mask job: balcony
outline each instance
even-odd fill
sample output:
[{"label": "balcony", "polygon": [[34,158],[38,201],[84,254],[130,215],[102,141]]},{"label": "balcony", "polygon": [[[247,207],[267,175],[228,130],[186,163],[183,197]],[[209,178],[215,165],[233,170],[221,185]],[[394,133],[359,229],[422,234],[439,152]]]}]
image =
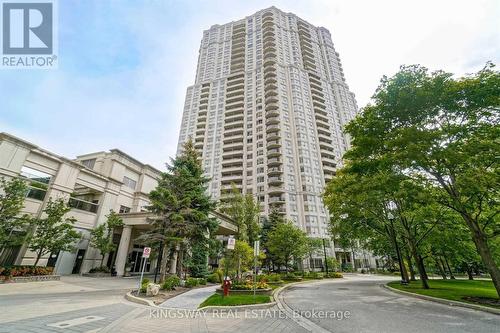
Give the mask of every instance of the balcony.
[{"label": "balcony", "polygon": [[278,185],[283,183],[283,179],[280,177],[269,177],[268,180],[268,184],[273,185]]},{"label": "balcony", "polygon": [[270,125],[266,127],[266,131],[267,133],[274,132],[278,132],[280,130],[280,126],[278,125]]},{"label": "balcony", "polygon": [[281,204],[285,203],[285,198],[281,196],[270,196],[268,201],[270,205],[271,204]]},{"label": "balcony", "polygon": [[269,186],[268,191],[269,194],[278,193],[284,193],[284,188],[281,186]]},{"label": "balcony", "polygon": [[279,132],[280,131],[275,131],[277,132],[273,132],[267,133],[267,140],[279,140],[281,138]]},{"label": "balcony", "polygon": [[267,171],[268,173],[268,175],[275,175],[283,173],[283,169],[280,167],[269,167]]},{"label": "balcony", "polygon": [[267,165],[270,166],[278,166],[282,164],[282,162],[280,158],[270,158],[269,160],[268,158]]},{"label": "balcony", "polygon": [[281,144],[279,140],[276,140],[272,141],[268,141],[267,144],[267,148],[277,148],[281,147]]},{"label": "balcony", "polygon": [[275,148],[273,149],[269,149],[267,152],[268,159],[270,157],[280,156],[282,154],[280,149],[279,148]]},{"label": "balcony", "polygon": [[76,209],[93,213],[97,213],[97,212],[99,205],[95,203],[72,197],[68,200],[68,205],[72,208]]},{"label": "balcony", "polygon": [[268,125],[279,124],[280,122],[280,121],[279,117],[270,117],[266,118],[266,125]]}]

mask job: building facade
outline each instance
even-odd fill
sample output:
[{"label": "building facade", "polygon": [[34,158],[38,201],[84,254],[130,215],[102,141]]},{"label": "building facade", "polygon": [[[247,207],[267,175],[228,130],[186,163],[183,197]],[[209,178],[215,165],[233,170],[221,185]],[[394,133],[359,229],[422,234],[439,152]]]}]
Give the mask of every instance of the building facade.
[{"label": "building facade", "polygon": [[[156,187],[160,171],[139,161],[117,149],[113,149],[108,152],[99,152],[79,156],[75,159],[69,159],[46,150],[31,143],[6,133],[0,133],[0,177],[7,179],[17,177],[25,180],[29,187],[24,203],[22,214],[30,214],[41,218],[49,198],[63,198],[72,209],[66,214],[76,219],[75,228],[82,236],[75,245],[75,251],[52,253],[42,258],[37,265],[54,267],[55,273],[61,275],[86,273],[92,268],[100,266],[101,254],[89,245],[90,231],[97,226],[105,222],[111,209],[118,212],[124,223],[123,227],[114,230],[113,240],[117,249],[104,258],[105,265],[116,270],[117,275],[124,275],[127,266],[132,274],[140,271],[144,245],[135,239],[142,233],[150,229],[150,223],[155,217],[145,209],[149,204],[148,193]],[[25,245],[13,248],[0,249],[0,265],[33,265],[36,255]],[[236,228],[225,220],[223,216],[218,215],[219,225],[218,235],[228,235],[234,233]],[[156,259],[146,261],[146,272],[153,271],[156,267]]]},{"label": "building facade", "polygon": [[[329,214],[321,198],[326,182],[334,176],[336,170],[342,163],[342,156],[349,147],[349,137],[341,130],[357,113],[356,101],[346,82],[338,52],[335,51],[330,32],[322,27],[317,27],[292,14],[270,7],[240,20],[221,25],[215,25],[204,32],[200,47],[195,83],[187,89],[179,140],[178,153],[182,150],[182,144],[191,137],[202,157],[204,172],[212,178],[209,190],[212,196],[223,201],[233,185],[243,193],[252,193],[261,204],[262,214],[267,216],[273,207],[313,237],[328,238]],[[333,255],[333,245],[328,251]]]}]

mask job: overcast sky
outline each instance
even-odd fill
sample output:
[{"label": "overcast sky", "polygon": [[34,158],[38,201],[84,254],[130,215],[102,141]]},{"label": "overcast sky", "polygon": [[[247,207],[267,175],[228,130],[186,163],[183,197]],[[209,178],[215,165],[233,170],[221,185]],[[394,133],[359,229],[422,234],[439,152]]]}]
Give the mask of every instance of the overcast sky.
[{"label": "overcast sky", "polygon": [[56,153],[72,158],[80,154],[118,148],[141,161],[162,169],[165,161],[175,154],[186,88],[194,82],[199,45],[204,30],[215,24],[222,24],[239,19],[273,5],[286,12],[292,12],[316,26],[324,26],[330,30],[336,50],[340,55],[347,81],[361,108],[368,103],[382,76],[395,74],[401,64],[421,64],[432,69],[442,69],[459,75],[480,70],[489,59],[498,65],[500,58],[500,0],[372,1],[339,0],[267,1],[254,0],[200,1],[148,1],[64,0],[59,2],[59,68],[55,70],[0,70],[0,131],[6,131]]}]

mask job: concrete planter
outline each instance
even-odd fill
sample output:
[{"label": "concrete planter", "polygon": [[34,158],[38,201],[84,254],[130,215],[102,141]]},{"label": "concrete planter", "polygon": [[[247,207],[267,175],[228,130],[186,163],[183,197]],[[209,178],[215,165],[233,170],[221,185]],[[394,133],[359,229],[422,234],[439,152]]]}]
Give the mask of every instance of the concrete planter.
[{"label": "concrete planter", "polygon": [[41,275],[37,276],[28,276],[16,277],[12,277],[8,280],[0,280],[0,283],[19,283],[30,282],[51,281],[56,281],[60,280],[60,276],[58,275]]},{"label": "concrete planter", "polygon": [[[232,290],[231,288],[230,292],[230,296],[231,294],[238,295],[253,295],[255,291],[251,290]],[[272,289],[270,288],[266,288],[268,289],[257,289],[255,293],[257,295],[271,295],[272,293]],[[223,293],[224,293],[222,288],[217,288],[216,291],[217,294],[223,295]]]}]

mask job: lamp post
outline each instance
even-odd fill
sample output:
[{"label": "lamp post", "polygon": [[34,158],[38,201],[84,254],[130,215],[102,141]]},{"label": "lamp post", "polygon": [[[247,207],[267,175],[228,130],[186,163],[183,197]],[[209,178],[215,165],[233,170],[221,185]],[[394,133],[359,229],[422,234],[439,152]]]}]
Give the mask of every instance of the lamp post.
[{"label": "lamp post", "polygon": [[388,218],[391,225],[391,233],[395,247],[399,265],[401,277],[401,284],[408,284],[408,281],[406,281],[405,276],[403,272],[403,262],[402,260],[400,251],[396,236],[394,226],[394,222],[393,224],[395,217],[390,211],[387,215],[387,219]]},{"label": "lamp post", "polygon": [[329,272],[328,264],[327,259],[326,249],[325,244],[325,240],[323,237],[322,241],[323,245],[324,255],[326,271],[326,276],[328,276]]}]

